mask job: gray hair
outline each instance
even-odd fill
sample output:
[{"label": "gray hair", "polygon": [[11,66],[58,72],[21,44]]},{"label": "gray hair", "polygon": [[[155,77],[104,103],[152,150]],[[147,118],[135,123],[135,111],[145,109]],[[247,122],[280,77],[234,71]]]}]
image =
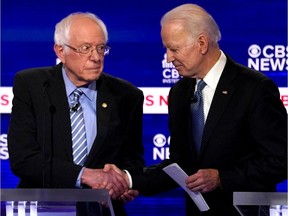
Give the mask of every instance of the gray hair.
[{"label": "gray hair", "polygon": [[64,18],[58,23],[56,24],[55,29],[54,36],[54,40],[55,44],[62,45],[68,41],[69,39],[69,33],[71,25],[75,16],[82,16],[90,19],[95,21],[100,27],[104,33],[106,44],[108,40],[108,34],[106,26],[102,20],[94,14],[87,12],[86,13],[80,12],[75,12],[77,13],[73,13]]},{"label": "gray hair", "polygon": [[195,39],[199,34],[203,33],[207,35],[209,40],[217,44],[219,40],[220,42],[221,37],[221,33],[219,29],[217,24],[213,18],[206,10],[199,6],[195,4],[183,4],[169,11],[162,17],[161,22],[161,27],[165,24],[171,21],[179,21],[182,23],[183,27],[187,32],[191,33],[192,38],[190,39]]}]

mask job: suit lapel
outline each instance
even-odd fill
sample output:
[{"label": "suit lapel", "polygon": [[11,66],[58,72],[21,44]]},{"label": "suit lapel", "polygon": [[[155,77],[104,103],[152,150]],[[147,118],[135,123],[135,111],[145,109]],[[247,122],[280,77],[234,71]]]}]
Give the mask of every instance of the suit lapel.
[{"label": "suit lapel", "polygon": [[94,141],[86,162],[86,164],[88,164],[93,160],[94,163],[95,161],[95,157],[99,154],[101,146],[103,145],[108,133],[112,110],[116,105],[115,97],[114,96],[110,91],[110,90],[107,86],[105,81],[105,77],[102,76],[98,82],[97,80],[97,134],[96,138]]},{"label": "suit lapel", "polygon": [[[49,76],[49,80],[50,86],[47,90],[48,90],[49,100],[50,104],[55,107],[55,112],[53,120],[53,129],[54,139],[61,139],[61,143],[64,145],[65,153],[67,155],[62,155],[72,161],[73,160],[72,153],[72,143],[71,130],[70,119],[69,108],[64,81],[62,75],[62,64],[57,65],[55,70],[51,71],[52,72]],[[58,148],[55,147],[54,149]]]},{"label": "suit lapel", "polygon": [[203,134],[201,151],[200,154],[200,158],[201,156],[208,144],[212,134],[219,121],[223,115],[226,108],[233,94],[235,89],[231,82],[234,79],[235,75],[235,69],[233,69],[232,61],[227,57],[227,62],[225,67],[221,76],[215,92],[209,112],[207,117]]}]

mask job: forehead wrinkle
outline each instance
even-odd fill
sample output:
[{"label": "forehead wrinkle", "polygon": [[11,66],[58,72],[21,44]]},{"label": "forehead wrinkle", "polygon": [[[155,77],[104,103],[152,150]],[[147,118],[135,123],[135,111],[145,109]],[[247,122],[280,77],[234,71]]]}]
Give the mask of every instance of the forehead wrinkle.
[{"label": "forehead wrinkle", "polygon": [[187,32],[180,23],[178,23],[172,22],[174,23],[165,24],[162,29],[162,34],[166,47],[171,47],[176,48],[185,43],[186,39]]},{"label": "forehead wrinkle", "polygon": [[90,44],[95,43],[100,44],[98,43],[105,44],[105,37],[104,33],[98,23],[95,22],[95,21],[85,17],[79,17],[77,18],[76,18],[71,26],[70,31],[70,36],[71,34],[70,40],[76,40],[81,43],[88,43]]}]

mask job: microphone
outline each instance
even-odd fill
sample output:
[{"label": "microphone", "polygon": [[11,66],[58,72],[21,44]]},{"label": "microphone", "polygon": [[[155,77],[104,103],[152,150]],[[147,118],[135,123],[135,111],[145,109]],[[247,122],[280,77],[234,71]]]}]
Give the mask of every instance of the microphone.
[{"label": "microphone", "polygon": [[191,103],[193,103],[197,102],[197,96],[196,98],[194,94],[190,99]]},{"label": "microphone", "polygon": [[76,112],[79,106],[79,103],[76,103],[75,105],[70,108],[70,111]]}]

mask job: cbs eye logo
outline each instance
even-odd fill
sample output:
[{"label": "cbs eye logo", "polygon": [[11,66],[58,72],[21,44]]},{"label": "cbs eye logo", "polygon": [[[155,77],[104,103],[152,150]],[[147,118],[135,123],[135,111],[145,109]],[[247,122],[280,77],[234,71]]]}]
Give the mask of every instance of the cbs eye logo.
[{"label": "cbs eye logo", "polygon": [[257,45],[253,44],[255,45],[251,45],[248,50],[248,53],[250,57],[254,58],[258,58],[261,54],[261,48]]},{"label": "cbs eye logo", "polygon": [[153,139],[153,142],[155,146],[161,148],[159,147],[164,147],[166,143],[166,137],[162,134],[156,134]]},{"label": "cbs eye logo", "polygon": [[[153,138],[154,147],[153,148],[153,160],[160,160],[169,159],[170,153],[169,149],[170,141],[170,135],[167,139],[165,135],[161,134],[156,134]],[[165,147],[165,146],[167,142],[168,146]]]}]

